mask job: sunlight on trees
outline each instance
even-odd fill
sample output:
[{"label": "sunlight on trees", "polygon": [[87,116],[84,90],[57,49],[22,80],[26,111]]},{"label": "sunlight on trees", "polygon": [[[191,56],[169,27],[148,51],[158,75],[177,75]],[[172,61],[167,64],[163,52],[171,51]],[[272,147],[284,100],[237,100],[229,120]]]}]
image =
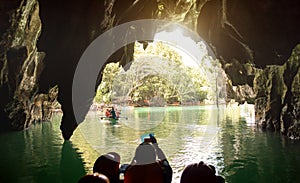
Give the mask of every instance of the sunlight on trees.
[{"label": "sunlight on trees", "polygon": [[[201,61],[198,68],[189,63],[194,61],[192,59],[183,54],[175,48],[163,42],[156,42],[148,43],[147,47],[141,43],[136,42],[134,49],[134,61],[123,68],[117,63],[111,63],[106,65],[103,74],[103,78],[96,95],[95,102],[102,103],[127,104],[137,106],[157,106],[187,104],[191,105],[202,104],[208,101],[219,103],[219,97],[225,97],[219,94],[222,89],[222,81],[217,81],[221,74],[217,69],[219,62],[213,59],[206,54]],[[205,45],[200,43],[199,46],[205,49]]]},{"label": "sunlight on trees", "polygon": [[95,102],[100,103],[110,103],[111,101],[112,88],[114,80],[117,75],[121,70],[122,69],[120,65],[119,67],[119,63],[110,63],[106,65],[104,70],[103,73],[102,81],[98,87],[97,92],[95,98]]}]

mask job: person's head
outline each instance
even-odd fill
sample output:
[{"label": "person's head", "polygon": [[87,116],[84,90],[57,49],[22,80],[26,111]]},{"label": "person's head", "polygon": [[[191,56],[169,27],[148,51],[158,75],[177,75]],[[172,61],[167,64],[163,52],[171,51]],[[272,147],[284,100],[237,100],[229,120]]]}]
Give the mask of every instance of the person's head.
[{"label": "person's head", "polygon": [[[216,173],[214,167],[210,165],[206,165],[205,163],[201,161],[200,163],[194,163],[187,166],[182,173],[180,183],[217,183],[220,181],[219,178],[214,174]],[[220,178],[224,180],[221,176]]]},{"label": "person's head", "polygon": [[104,175],[103,174],[95,173],[93,174],[89,174],[84,176],[79,179],[78,183],[110,183],[109,179]]},{"label": "person's head", "polygon": [[120,159],[120,155],[117,153],[113,152],[109,152],[109,153],[102,155],[95,161],[93,168],[93,172],[95,173],[95,172],[103,174],[107,176],[111,182],[113,182],[118,179],[119,179],[119,171]]},{"label": "person's head", "polygon": [[142,143],[136,148],[134,160],[134,164],[139,165],[151,164],[156,162],[156,153],[154,147],[149,143]]}]

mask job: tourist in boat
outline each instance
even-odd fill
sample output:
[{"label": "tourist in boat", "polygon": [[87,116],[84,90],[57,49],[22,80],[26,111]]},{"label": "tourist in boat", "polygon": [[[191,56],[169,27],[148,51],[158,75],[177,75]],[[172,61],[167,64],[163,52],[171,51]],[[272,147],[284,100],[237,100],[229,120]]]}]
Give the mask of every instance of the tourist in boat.
[{"label": "tourist in boat", "polygon": [[206,183],[224,183],[225,181],[223,177],[215,175],[216,171],[215,172],[215,167],[211,165],[207,165],[203,162],[202,161],[199,163],[194,163],[187,166],[182,173],[180,181],[180,183],[197,183],[201,182]]},{"label": "tourist in boat", "polygon": [[111,115],[111,114],[108,108],[105,110],[105,116],[108,117]]},{"label": "tourist in boat", "polygon": [[119,172],[120,160],[120,156],[118,153],[114,152],[109,152],[109,153],[102,155],[95,161],[93,168],[93,172],[96,173],[100,173],[105,175],[109,178],[110,182],[111,183],[119,183]]},{"label": "tourist in boat", "polygon": [[152,182],[159,183],[171,183],[172,179],[172,169],[169,164],[164,154],[158,145],[154,136],[151,137],[151,142],[144,142],[139,145],[136,149],[135,156],[127,169],[125,173],[124,179],[124,183],[154,183]]},{"label": "tourist in boat", "polygon": [[96,173],[92,173],[94,174],[88,174],[80,178],[81,179],[77,182],[80,183],[111,183],[107,177],[108,176],[106,176],[102,174]]},{"label": "tourist in boat", "polygon": [[116,110],[115,112],[114,108],[113,106],[110,112],[110,118],[117,119]]}]

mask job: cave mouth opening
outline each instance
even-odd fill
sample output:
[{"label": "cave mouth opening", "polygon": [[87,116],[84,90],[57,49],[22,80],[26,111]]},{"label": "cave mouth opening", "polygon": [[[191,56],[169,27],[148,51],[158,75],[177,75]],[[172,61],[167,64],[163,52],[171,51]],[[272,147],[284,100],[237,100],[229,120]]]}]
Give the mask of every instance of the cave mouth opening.
[{"label": "cave mouth opening", "polygon": [[[177,102],[181,102],[193,103],[201,100],[195,100],[188,94],[197,93],[197,88],[205,89],[212,89],[215,97],[214,104],[218,104],[225,100],[226,96],[226,76],[218,60],[216,60],[214,54],[199,35],[193,31],[179,24],[165,21],[153,20],[138,20],[132,22],[124,23],[105,32],[95,39],[87,48],[82,55],[77,65],[73,79],[72,88],[72,104],[75,118],[78,125],[85,119],[86,114],[94,100],[95,94],[95,88],[99,74],[99,70],[103,68],[109,58],[118,50],[134,43],[138,47],[138,42],[143,43],[143,53],[147,48],[144,43],[157,45],[161,44],[162,50],[156,49],[158,54],[150,56],[143,56],[138,59],[127,62],[122,68],[131,68],[136,63],[142,62],[137,66],[146,64],[150,67],[143,66],[139,71],[142,75],[131,74],[135,78],[139,77],[143,80],[145,79],[158,81],[162,83],[171,83],[174,90],[170,90],[176,95],[171,95],[168,100],[171,105]],[[137,82],[129,82],[131,77],[121,77],[121,84],[117,84],[118,79],[111,79],[115,82],[109,86],[104,82],[107,86],[103,87],[110,96],[110,103],[114,102],[118,100],[121,105],[126,100],[128,96],[124,94],[133,92],[128,92],[128,88],[141,89],[140,87],[132,87],[132,84]],[[199,87],[194,84],[192,78],[196,79],[201,77],[190,77],[186,68],[190,68],[190,70],[201,68],[201,72],[195,72],[195,75],[200,74],[207,79],[202,79],[208,84],[198,83]],[[148,97],[145,101],[152,101],[149,105],[156,106],[161,100],[163,104],[166,102],[161,96],[157,95],[157,90],[151,93],[156,95]],[[175,62],[173,63],[168,60],[176,60],[175,54],[180,58],[191,58],[187,61]],[[172,48],[174,54],[163,50]],[[137,56],[138,49],[133,51]],[[127,88],[127,92],[121,92],[125,90],[121,88]],[[160,54],[165,53],[165,57]],[[161,67],[163,66],[171,66],[169,67]]]},{"label": "cave mouth opening", "polygon": [[219,62],[208,48],[206,44],[203,40],[198,42],[194,41],[191,37],[184,35],[184,30],[178,28],[170,32],[162,31],[155,34],[153,41],[135,41],[134,48],[133,60],[124,66],[120,66],[119,63],[111,63],[107,64],[103,72],[102,81],[98,87],[96,96],[94,100],[94,104],[102,106],[107,105],[115,105],[120,107],[135,106],[157,106],[180,105],[220,104],[225,103],[226,93],[226,78]]},{"label": "cave mouth opening", "polygon": [[[107,63],[102,72],[102,81],[98,87],[96,96],[94,99],[94,107],[103,109],[99,116],[104,116],[106,107],[114,106],[117,110],[121,112],[121,117],[118,122],[105,118],[99,121],[113,128],[123,129],[126,133],[127,138],[123,138],[121,134],[109,134],[110,138],[115,138],[120,143],[130,147],[135,146],[136,141],[135,137],[150,131],[154,132],[162,131],[161,128],[168,123],[166,120],[173,121],[177,120],[181,122],[187,119],[190,114],[190,110],[199,110],[203,104],[213,104],[211,109],[215,109],[217,103],[221,104],[225,102],[226,94],[226,79],[225,74],[218,60],[212,55],[204,41],[195,42],[192,38],[183,34],[181,30],[176,29],[171,32],[164,31],[157,33],[152,41],[138,41],[134,42],[134,51],[132,61],[123,66],[118,63]],[[99,146],[84,129],[88,125],[84,124],[82,134],[95,150],[100,152]],[[172,139],[176,128],[170,126],[167,132],[162,135],[165,139]],[[203,129],[203,133],[207,134],[215,131],[209,131],[206,125]],[[213,121],[215,120],[213,115],[207,115],[208,121]],[[208,137],[209,142],[213,141],[214,135]],[[182,106],[189,106],[188,108],[181,110]],[[176,118],[169,117],[176,113]],[[123,118],[128,116],[128,120]],[[132,106],[141,108],[133,108]]]},{"label": "cave mouth opening", "polygon": [[[134,48],[133,59],[125,65],[121,67],[119,62],[106,64],[105,68],[102,72],[102,81],[98,87],[96,97],[92,99],[105,109],[105,104],[116,106],[121,112],[121,116],[128,117],[129,120],[120,119],[121,123],[111,125],[109,119],[104,123],[122,129],[127,133],[122,134],[133,138],[127,141],[114,133],[110,134],[117,139],[121,143],[134,145],[135,137],[142,133],[157,130],[159,131],[166,124],[166,120],[172,121],[168,116],[168,105],[195,105],[208,103],[217,105],[225,103],[226,97],[226,75],[219,62],[215,57],[207,44],[200,38],[195,39],[183,30],[179,29],[172,31],[168,30],[157,31],[154,37],[141,37],[144,39],[139,39],[133,38],[114,51],[116,51],[125,46],[134,43]],[[95,90],[95,82],[90,82],[90,70],[97,69],[97,77],[101,67],[86,63],[92,60],[97,60],[97,64],[102,57],[99,57],[99,48],[95,42],[94,49],[88,54],[96,54],[87,58],[81,68],[88,67],[88,69],[82,71],[85,75],[78,77],[82,82],[74,85],[81,89],[85,89],[86,83],[92,83],[89,87]],[[82,133],[88,142],[94,147],[100,146],[92,140],[98,137],[93,138],[89,140],[90,135],[82,131]],[[174,128],[170,128],[164,135],[165,139],[173,138]],[[177,120],[184,120],[189,111],[187,110],[179,113]],[[132,106],[149,106],[151,107],[141,108],[132,110]],[[220,115],[213,115],[208,117],[210,122]],[[108,42],[98,39],[99,46],[103,46],[103,42]],[[109,52],[106,58],[111,58],[109,57],[116,52]],[[78,97],[86,96],[83,90]],[[82,102],[78,103],[77,108],[83,106]],[[210,140],[214,140],[214,135],[211,135]],[[128,30],[136,30],[129,26]],[[98,125],[91,128],[100,128]],[[205,133],[210,131],[205,128]],[[88,125],[81,127],[84,128]]]}]

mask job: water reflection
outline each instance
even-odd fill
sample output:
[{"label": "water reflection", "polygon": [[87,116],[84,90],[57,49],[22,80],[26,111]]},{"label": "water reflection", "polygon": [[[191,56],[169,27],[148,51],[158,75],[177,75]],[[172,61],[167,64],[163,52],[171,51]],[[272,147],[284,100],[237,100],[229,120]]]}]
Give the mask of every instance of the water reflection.
[{"label": "water reflection", "polygon": [[136,147],[140,142],[140,136],[146,133],[154,133],[160,146],[166,154],[174,171],[174,182],[177,182],[183,168],[188,164],[196,161],[205,160],[211,161],[215,158],[212,155],[213,152],[218,152],[218,133],[219,129],[218,125],[219,121],[218,113],[214,107],[195,106],[193,107],[172,107],[162,108],[158,107],[148,108],[137,108],[133,110],[122,111],[122,115],[128,116],[128,120],[122,119],[118,124],[104,123],[96,119],[98,114],[91,112],[87,117],[85,122],[80,125],[79,129],[81,133],[86,140],[99,154],[103,154],[112,151],[118,152],[121,156],[121,163],[129,163],[133,156]]},{"label": "water reflection", "polygon": [[24,131],[14,132],[0,135],[0,146],[1,144],[0,152],[1,156],[0,157],[0,182],[11,183],[22,183],[26,182],[37,183],[46,183],[50,182],[65,183],[77,182],[80,177],[86,173],[82,160],[76,149],[75,150],[70,142],[66,142],[62,139],[60,130],[59,129],[59,124],[60,117],[55,117],[52,122],[37,123],[30,128]]},{"label": "water reflection", "polygon": [[62,181],[67,183],[67,182],[71,183],[72,182],[76,183],[79,179],[79,177],[85,175],[86,171],[85,171],[83,162],[77,151],[73,147],[73,146],[72,142],[68,141],[65,141],[63,144],[61,155],[60,169],[62,180]]},{"label": "water reflection", "polygon": [[245,115],[227,117],[226,118],[221,125],[221,130],[219,135],[222,148],[223,168],[220,167],[223,175],[225,175],[228,182],[270,182],[271,179],[274,182],[299,182],[300,180],[298,176],[297,176],[300,172],[299,168],[300,164],[300,148],[299,144],[292,144],[289,140],[284,137],[280,136],[280,134],[268,132],[262,132],[255,127],[252,123],[247,120],[247,115]]},{"label": "water reflection", "polygon": [[178,107],[167,107],[162,111],[158,108],[137,108],[125,114],[129,116],[128,121],[123,119],[117,124],[108,124],[97,120],[97,114],[93,113],[89,114],[85,122],[80,126],[79,130],[82,135],[90,145],[99,155],[111,151],[118,152],[121,156],[121,163],[128,163],[132,159],[135,148],[139,143],[140,136],[145,133],[153,132],[157,138],[159,144],[167,156],[173,169],[173,183],[179,182],[180,176],[183,169],[187,164],[204,161],[215,166],[217,170],[217,173],[225,177],[227,182],[269,182],[270,179],[273,182],[300,182],[298,177],[300,162],[300,144],[293,144],[278,134],[261,132],[256,127],[252,120],[254,109],[251,105],[245,106],[221,107],[218,109],[212,106]]},{"label": "water reflection", "polygon": [[228,183],[245,182],[281,182],[300,182],[300,142],[293,142],[275,133],[262,132],[246,120],[248,115],[241,115],[245,110],[239,107],[223,108],[217,109],[212,106],[198,106],[196,107],[166,107],[163,113],[155,112],[158,108],[153,109],[137,108],[132,113],[144,120],[151,119],[158,121],[161,117],[149,117],[146,115],[164,115],[161,121],[150,128],[139,125],[141,129],[135,128],[125,124],[133,123],[137,127],[136,123],[137,119],[121,119],[116,125],[98,120],[99,114],[91,112],[75,132],[70,141],[63,141],[59,127],[61,115],[55,115],[50,123],[39,123],[24,131],[4,134],[0,134],[0,172],[0,182],[14,183],[29,182],[45,183],[49,182],[68,183],[75,182],[86,173],[92,171],[93,164],[99,155],[112,151],[118,152],[121,156],[121,163],[127,163],[131,161],[136,147],[139,143],[141,134],[153,132],[157,138],[159,144],[167,156],[174,171],[173,183],[178,183],[183,169],[187,164],[202,161],[215,166],[219,174],[223,175]]}]

